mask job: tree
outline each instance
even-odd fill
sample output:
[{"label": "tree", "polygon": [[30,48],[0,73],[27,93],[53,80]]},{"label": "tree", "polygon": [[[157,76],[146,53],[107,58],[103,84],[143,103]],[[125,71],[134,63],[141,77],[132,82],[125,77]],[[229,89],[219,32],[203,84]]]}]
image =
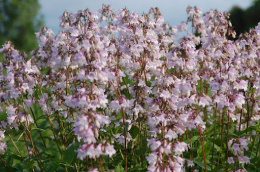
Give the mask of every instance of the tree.
[{"label": "tree", "polygon": [[230,19],[233,26],[236,31],[237,35],[237,38],[241,33],[245,32],[254,27],[260,22],[260,0],[257,0],[253,1],[252,5],[248,7],[249,8],[243,10],[243,9],[237,6],[234,6],[230,11]]},{"label": "tree", "polygon": [[230,14],[231,14],[230,17],[231,22],[237,34],[236,36],[238,37],[240,34],[247,30],[246,27],[246,20],[245,16],[244,12],[245,13],[243,9],[242,10],[239,6],[235,6],[231,9]]},{"label": "tree", "polygon": [[29,51],[37,47],[37,40],[35,34],[40,28],[43,23],[42,17],[39,13],[40,5],[38,0],[1,0],[0,3],[0,44],[3,45],[3,43],[9,40],[14,44],[17,49],[24,51]]}]

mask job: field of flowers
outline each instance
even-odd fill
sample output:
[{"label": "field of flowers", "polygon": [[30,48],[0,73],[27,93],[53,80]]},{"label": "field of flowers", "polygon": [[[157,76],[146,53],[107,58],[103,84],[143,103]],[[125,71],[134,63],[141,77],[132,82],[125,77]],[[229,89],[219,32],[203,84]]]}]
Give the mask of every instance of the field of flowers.
[{"label": "field of flowers", "polygon": [[187,7],[188,20],[174,27],[166,23],[158,8],[151,8],[148,14],[138,14],[125,9],[115,11],[108,5],[103,5],[101,11],[93,12],[87,9],[76,13],[63,13],[60,24],[62,30],[56,35],[49,29],[45,27],[38,32],[39,48],[28,54],[18,52],[11,42],[6,42],[0,50],[3,57],[0,64],[0,97],[1,101],[0,126],[0,171],[104,171],[145,171],[158,172],[205,171],[256,172],[260,170],[260,46],[260,25],[243,35],[237,37],[229,20],[229,13],[212,10],[203,14],[198,7]]}]

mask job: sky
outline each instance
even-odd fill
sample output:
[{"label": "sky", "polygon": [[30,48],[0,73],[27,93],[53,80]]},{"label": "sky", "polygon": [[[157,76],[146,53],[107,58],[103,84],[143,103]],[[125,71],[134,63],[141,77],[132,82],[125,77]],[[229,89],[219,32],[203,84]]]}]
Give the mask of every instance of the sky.
[{"label": "sky", "polygon": [[41,13],[43,14],[45,21],[45,25],[51,29],[57,34],[59,30],[59,18],[65,10],[69,12],[75,13],[79,10],[83,10],[87,8],[92,11],[96,11],[101,8],[102,4],[111,5],[114,10],[116,10],[127,7],[126,8],[133,12],[137,12],[141,15],[143,12],[147,13],[151,7],[159,7],[160,10],[166,22],[170,23],[172,25],[176,25],[179,23],[187,20],[187,16],[186,11],[187,6],[197,6],[205,12],[211,9],[217,9],[220,11],[228,11],[235,5],[239,6],[242,8],[247,8],[252,2],[252,0],[39,0],[41,7]]}]

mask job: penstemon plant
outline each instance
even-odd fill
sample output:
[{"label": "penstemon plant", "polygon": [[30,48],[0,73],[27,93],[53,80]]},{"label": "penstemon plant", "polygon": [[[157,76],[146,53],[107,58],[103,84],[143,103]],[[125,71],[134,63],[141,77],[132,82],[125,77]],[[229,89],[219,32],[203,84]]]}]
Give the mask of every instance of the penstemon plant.
[{"label": "penstemon plant", "polygon": [[49,29],[44,27],[37,33],[39,48],[32,51],[30,55],[18,52],[10,42],[6,42],[0,50],[3,55],[0,65],[0,96],[1,100],[0,151],[0,171],[149,171],[153,172],[210,171],[227,171],[234,172],[257,171],[260,164],[260,121],[260,25],[237,38],[229,19],[229,13],[212,10],[203,14],[198,7],[187,7],[188,20],[176,26],[166,24],[158,8],[151,8],[149,12],[140,15],[125,8],[115,12],[109,5],[103,5],[101,10],[93,12],[88,9],[74,13],[64,12],[60,19],[61,31],[56,35]]}]

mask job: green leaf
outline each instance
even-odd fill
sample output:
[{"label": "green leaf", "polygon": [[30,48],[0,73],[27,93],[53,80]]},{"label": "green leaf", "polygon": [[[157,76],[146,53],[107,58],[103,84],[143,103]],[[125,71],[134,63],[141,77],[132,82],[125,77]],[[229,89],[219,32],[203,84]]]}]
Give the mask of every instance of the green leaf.
[{"label": "green leaf", "polygon": [[147,171],[146,167],[147,168],[146,166],[142,167],[141,164],[135,164],[135,167],[131,167],[129,170],[130,172],[134,172],[139,171],[137,172],[143,171]]},{"label": "green leaf", "polygon": [[194,136],[191,138],[191,142],[194,143],[196,141],[198,141],[199,137],[200,136]]},{"label": "green leaf", "polygon": [[116,168],[115,171],[116,172],[124,172],[124,169],[120,163]]},{"label": "green leaf", "polygon": [[45,171],[55,171],[58,167],[59,165],[55,163],[53,162],[55,161],[49,161],[43,164],[45,164],[45,167],[43,167],[47,170]]},{"label": "green leaf", "polygon": [[130,130],[129,131],[129,132],[131,135],[134,140],[138,135],[139,131],[139,128],[136,126],[132,126]]},{"label": "green leaf", "polygon": [[65,163],[70,164],[71,164],[74,159],[75,158],[77,153],[76,152],[75,150],[78,148],[80,143],[76,143],[74,144],[68,148],[68,149],[63,152],[64,160]]},{"label": "green leaf", "polygon": [[[200,157],[196,157],[193,161],[193,162],[202,168],[205,169],[205,166],[202,158]],[[209,165],[208,167],[209,162],[210,161],[206,160],[207,164],[207,169],[210,169]]]},{"label": "green leaf", "polygon": [[214,144],[214,148],[219,152],[223,152],[223,151],[218,145]]},{"label": "green leaf", "polygon": [[59,153],[57,153],[58,151],[58,149],[54,142],[55,141],[50,142],[51,145],[55,145],[56,146],[48,147],[46,148],[43,144],[42,142],[37,141],[33,142],[35,143],[36,147],[41,149],[42,150],[40,154],[39,155],[39,156],[43,156],[44,155],[48,157],[52,157],[58,159],[59,159]]},{"label": "green leaf", "polygon": [[195,158],[193,162],[202,168],[205,169],[204,163],[203,163],[201,158]]},{"label": "green leaf", "polygon": [[13,156],[11,155],[9,155],[7,159],[7,164],[10,166],[14,165],[13,164]]}]

